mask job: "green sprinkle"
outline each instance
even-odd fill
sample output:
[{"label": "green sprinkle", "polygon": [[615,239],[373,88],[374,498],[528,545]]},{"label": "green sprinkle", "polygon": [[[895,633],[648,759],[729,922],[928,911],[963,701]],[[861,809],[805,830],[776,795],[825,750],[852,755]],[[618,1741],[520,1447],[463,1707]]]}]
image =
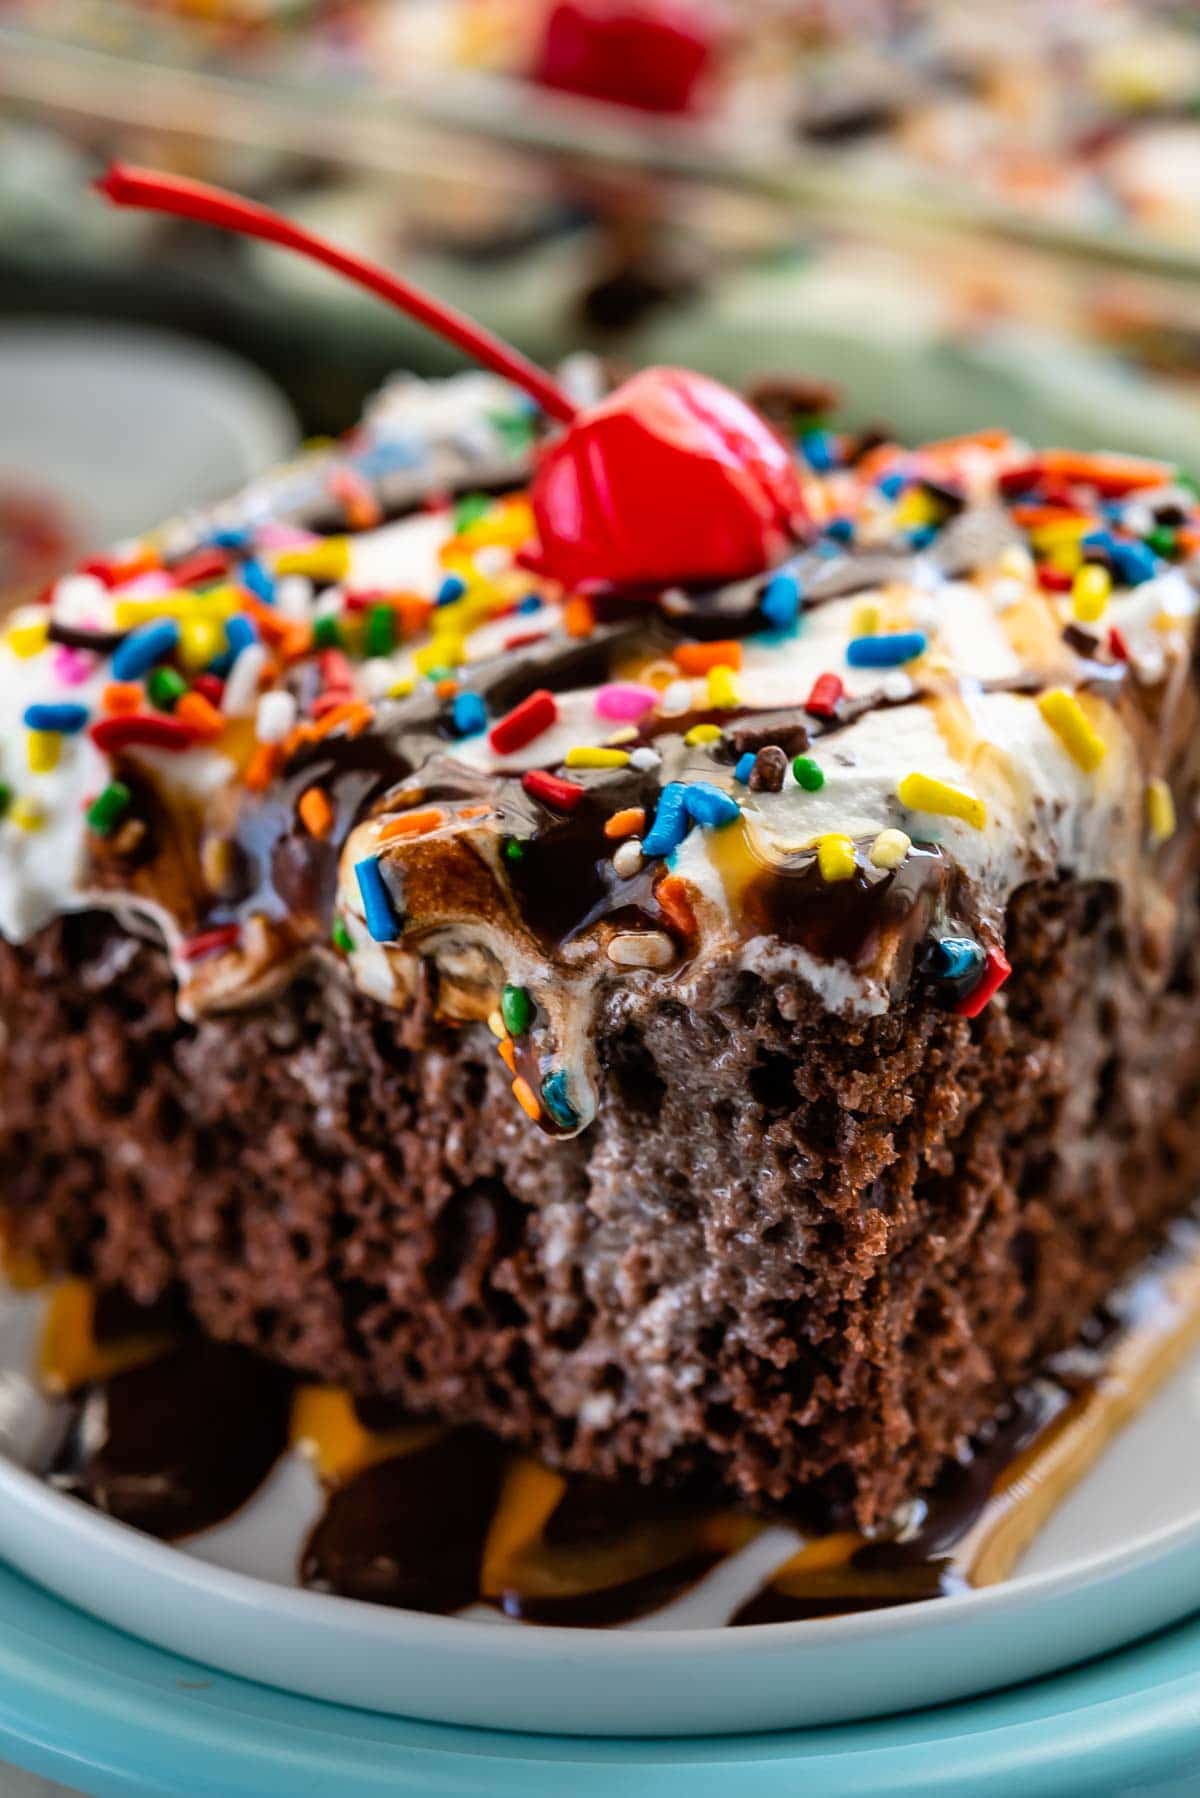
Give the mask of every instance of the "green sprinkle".
[{"label": "green sprinkle", "polygon": [[533,1019],[535,1007],[530,994],[523,986],[507,985],[502,990],[500,1011],[506,1028],[511,1036],[519,1037],[527,1034]]},{"label": "green sprinkle", "polygon": [[435,684],[445,680],[456,678],[455,672],[451,667],[440,665],[429,669],[425,673],[425,678],[430,682]]},{"label": "green sprinkle", "polygon": [[0,818],[6,815],[13,803],[13,790],[8,783],[0,782]]},{"label": "green sprinkle", "polygon": [[456,504],[454,510],[454,528],[456,533],[464,532],[486,515],[491,510],[492,500],[485,494],[476,493],[463,496]]},{"label": "green sprinkle", "polygon": [[395,615],[392,607],[386,604],[379,604],[370,607],[367,613],[364,644],[366,656],[383,657],[390,655],[395,645]]},{"label": "green sprinkle", "polygon": [[86,820],[90,830],[103,837],[111,834],[132,802],[132,791],[121,781],[113,781],[106,786],[87,809]]},{"label": "green sprinkle", "polygon": [[325,614],[317,617],[313,623],[313,642],[315,647],[319,649],[340,647],[342,643],[342,632],[340,622],[336,616]]},{"label": "green sprinkle", "polygon": [[336,917],[332,929],[332,940],[336,948],[344,953],[350,953],[353,948],[353,940],[345,923],[341,917]]},{"label": "green sprinkle", "polygon": [[146,690],[152,704],[159,710],[165,712],[173,711],[180,698],[188,691],[188,683],[176,670],[168,667],[155,667],[147,677]]},{"label": "green sprinkle", "polygon": [[518,838],[510,837],[504,841],[502,852],[505,859],[512,863],[519,863],[524,857],[524,847]]},{"label": "green sprinkle", "polygon": [[518,454],[527,449],[532,441],[534,433],[532,415],[524,410],[492,411],[486,416],[508,449]]},{"label": "green sprinkle", "polygon": [[1200,483],[1194,475],[1182,470],[1176,470],[1174,477],[1174,484],[1200,497]]},{"label": "green sprinkle", "polygon": [[821,768],[811,757],[799,755],[793,759],[792,768],[793,775],[800,786],[807,791],[814,792],[820,790],[825,785],[825,776]]},{"label": "green sprinkle", "polygon": [[1147,546],[1155,553],[1165,558],[1173,558],[1177,547],[1177,533],[1172,527],[1159,523],[1146,536],[1144,540]]}]

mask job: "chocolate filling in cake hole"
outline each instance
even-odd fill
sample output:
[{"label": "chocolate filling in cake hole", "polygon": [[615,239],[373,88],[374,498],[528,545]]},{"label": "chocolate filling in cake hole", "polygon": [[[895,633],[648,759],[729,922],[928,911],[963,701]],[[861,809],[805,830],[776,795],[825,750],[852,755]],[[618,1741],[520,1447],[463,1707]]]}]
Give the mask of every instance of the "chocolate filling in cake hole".
[{"label": "chocolate filling in cake hole", "polygon": [[[354,1400],[343,1388],[307,1386],[249,1350],[212,1343],[160,1307],[149,1312],[74,1280],[50,1296],[41,1371],[52,1389],[69,1385],[63,1434],[41,1470],[54,1486],[152,1535],[176,1541],[225,1520],[254,1494],[289,1441],[309,1456],[326,1492],[324,1508],[300,1553],[299,1578],[311,1589],[442,1615],[485,1603],[518,1620],[584,1628],[623,1624],[672,1602],[760,1532],[766,1519],[665,1487],[563,1475],[513,1451],[490,1433],[407,1417],[393,1406]],[[1019,1392],[1013,1405],[932,1488],[871,1537],[819,1524],[800,1504],[775,1520],[800,1522],[798,1550],[728,1620],[732,1626],[818,1619],[930,1599],[1004,1579],[1042,1521],[1200,1336],[1200,1224],[1188,1219],[1064,1350]]]}]

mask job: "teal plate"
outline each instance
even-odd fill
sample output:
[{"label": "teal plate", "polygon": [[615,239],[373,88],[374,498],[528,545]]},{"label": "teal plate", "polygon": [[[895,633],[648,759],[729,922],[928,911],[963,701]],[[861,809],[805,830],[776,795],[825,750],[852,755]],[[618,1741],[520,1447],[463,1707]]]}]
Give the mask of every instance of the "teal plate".
[{"label": "teal plate", "polygon": [[1119,1654],[1046,1680],[974,1701],[907,1716],[825,1729],[751,1737],[626,1741],[524,1736],[410,1722],[303,1699],[214,1672],[139,1642],[78,1612],[0,1565],[0,1756],[101,1798],[383,1798],[605,1798],[618,1793],[646,1798],[923,1798],[990,1798],[1167,1794],[1200,1790],[1200,1620],[1190,1621]]}]

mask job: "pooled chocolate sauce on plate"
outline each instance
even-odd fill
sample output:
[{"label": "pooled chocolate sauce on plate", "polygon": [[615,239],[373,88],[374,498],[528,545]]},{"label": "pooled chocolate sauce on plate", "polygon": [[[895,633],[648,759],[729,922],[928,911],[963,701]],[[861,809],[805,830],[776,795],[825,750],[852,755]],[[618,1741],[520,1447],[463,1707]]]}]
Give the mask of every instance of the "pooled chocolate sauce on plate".
[{"label": "pooled chocolate sauce on plate", "polygon": [[[354,1400],[339,1389],[309,1386],[247,1351],[178,1331],[177,1321],[68,1282],[51,1294],[42,1353],[42,1374],[58,1391],[70,1386],[64,1431],[42,1472],[55,1487],[161,1539],[178,1540],[226,1519],[253,1496],[289,1442],[307,1452],[326,1490],[325,1508],[300,1552],[299,1579],[311,1589],[445,1615],[484,1602],[521,1621],[591,1628],[623,1624],[670,1603],[764,1529],[764,1519],[677,1491],[559,1475],[478,1430],[405,1417],[386,1404]],[[734,1625],[823,1618],[930,1599],[1003,1578],[1040,1523],[1121,1424],[1200,1335],[1200,1229],[1187,1223],[1086,1329],[1079,1341],[1026,1386],[1003,1418],[885,1533],[869,1540],[845,1530],[798,1535],[796,1550],[728,1620]]]}]

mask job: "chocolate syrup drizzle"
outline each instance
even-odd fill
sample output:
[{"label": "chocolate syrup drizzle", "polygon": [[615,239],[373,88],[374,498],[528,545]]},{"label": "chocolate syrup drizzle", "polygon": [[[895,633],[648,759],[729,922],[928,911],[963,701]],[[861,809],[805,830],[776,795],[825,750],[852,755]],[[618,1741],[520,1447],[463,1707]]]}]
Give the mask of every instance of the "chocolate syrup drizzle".
[{"label": "chocolate syrup drizzle", "polygon": [[[326,1487],[326,1503],[300,1554],[299,1578],[308,1588],[443,1615],[482,1601],[518,1620],[578,1627],[617,1626],[669,1604],[750,1539],[765,1521],[688,1492],[533,1471],[549,1501],[522,1539],[495,1562],[492,1533],[507,1504],[506,1481],[522,1464],[511,1448],[481,1431],[406,1420],[389,1404],[359,1400],[347,1408],[372,1450]],[[253,1496],[289,1442],[289,1414],[298,1386],[296,1378],[247,1350],[211,1342],[187,1327],[163,1353],[72,1393],[57,1445],[39,1470],[57,1488],[161,1539],[176,1541],[226,1520]],[[1078,1341],[1020,1390],[1006,1411],[890,1529],[869,1540],[844,1532],[822,1536],[805,1516],[805,1547],[729,1618],[732,1625],[816,1619],[937,1598],[971,1585],[966,1543],[1016,1465],[1026,1468],[1098,1388],[1115,1351],[1132,1328],[1170,1328],[1172,1275],[1196,1257],[1200,1226],[1185,1220],[1139,1274],[1086,1325]],[[162,1330],[162,1317],[99,1294],[92,1327],[97,1345],[144,1340]],[[410,1432],[411,1442],[390,1454],[387,1432]],[[490,1588],[484,1593],[485,1560],[491,1562]]]}]

